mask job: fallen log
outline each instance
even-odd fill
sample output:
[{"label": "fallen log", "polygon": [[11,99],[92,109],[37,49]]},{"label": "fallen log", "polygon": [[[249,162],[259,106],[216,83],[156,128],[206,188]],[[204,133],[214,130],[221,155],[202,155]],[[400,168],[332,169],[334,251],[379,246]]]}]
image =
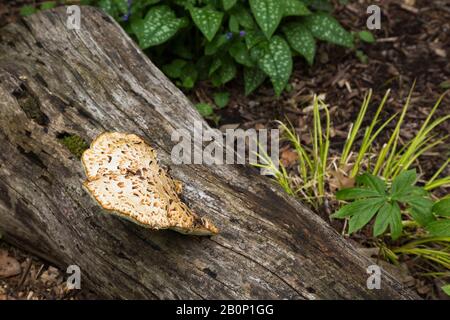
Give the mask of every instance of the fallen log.
[{"label": "fallen log", "polygon": [[[0,201],[0,231],[6,241],[31,252],[64,269],[69,265],[78,265],[82,272],[82,283],[106,298],[193,299],[202,298],[237,299],[407,299],[416,297],[388,273],[383,272],[380,290],[368,290],[366,283],[368,275],[365,269],[374,262],[363,256],[345,239],[320,218],[295,199],[287,195],[268,178],[258,175],[254,169],[243,166],[171,165],[170,152],[175,143],[170,140],[172,130],[182,128],[191,131],[193,121],[203,121],[187,98],[158,70],[114,21],[99,10],[87,7],[81,9],[81,30],[69,30],[66,26],[67,10],[63,7],[33,15],[2,29],[0,33]],[[102,131],[120,131],[134,133],[142,137],[155,149],[162,164],[171,167],[171,176],[183,182],[183,199],[200,216],[208,217],[221,231],[218,235],[210,237],[187,236],[171,231],[153,231],[110,215],[103,215],[100,207],[81,186],[86,177],[79,156],[79,151]]]}]

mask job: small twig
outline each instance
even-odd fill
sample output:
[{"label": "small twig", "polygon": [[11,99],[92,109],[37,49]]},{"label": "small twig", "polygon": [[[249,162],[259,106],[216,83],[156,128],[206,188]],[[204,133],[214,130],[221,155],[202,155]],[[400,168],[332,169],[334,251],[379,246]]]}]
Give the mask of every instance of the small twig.
[{"label": "small twig", "polygon": [[28,274],[30,270],[32,262],[30,258],[27,258],[26,261],[26,265],[23,273],[22,274],[21,278],[17,286],[17,290],[20,290],[25,281]]}]

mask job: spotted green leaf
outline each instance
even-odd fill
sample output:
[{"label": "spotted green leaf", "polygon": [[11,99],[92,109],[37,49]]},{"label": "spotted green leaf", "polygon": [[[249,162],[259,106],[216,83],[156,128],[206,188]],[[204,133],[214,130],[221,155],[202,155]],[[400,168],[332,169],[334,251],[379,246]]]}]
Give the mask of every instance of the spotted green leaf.
[{"label": "spotted green leaf", "polygon": [[185,24],[184,20],[176,17],[175,13],[166,5],[153,7],[151,8],[144,19],[138,19],[133,21],[131,27],[133,32],[137,37],[141,48],[145,49],[165,42],[175,35],[178,30]]},{"label": "spotted green leaf", "polygon": [[281,0],[249,0],[250,5],[252,13],[257,23],[267,38],[270,39],[273,34],[277,28],[283,16],[283,8]]},{"label": "spotted green leaf", "polygon": [[304,56],[308,63],[312,65],[314,61],[314,57],[316,52],[316,47],[315,40],[309,29],[305,27],[302,23],[298,22],[293,22],[283,26],[282,29],[292,49]]},{"label": "spotted green leaf", "polygon": [[309,29],[314,37],[324,41],[351,48],[353,47],[353,39],[352,35],[343,28],[339,23],[339,22],[329,15],[322,13],[318,13],[303,17],[305,24]]},{"label": "spotted green leaf", "polygon": [[200,30],[207,39],[208,41],[212,41],[219,28],[220,28],[223,16],[223,13],[215,10],[209,7],[198,8],[193,6],[190,10],[191,16],[195,24]]},{"label": "spotted green leaf", "polygon": [[284,10],[283,12],[284,16],[302,16],[311,14],[311,12],[308,8],[302,1],[298,0],[283,0]]},{"label": "spotted green leaf", "polygon": [[245,95],[249,95],[251,93],[262,84],[267,76],[266,75],[263,71],[256,67],[254,68],[244,68],[244,75],[245,91]]},{"label": "spotted green leaf", "polygon": [[271,38],[263,56],[259,60],[259,67],[269,76],[274,88],[276,96],[279,96],[285,87],[292,72],[292,57],[290,48],[286,41],[281,36],[275,36]]}]

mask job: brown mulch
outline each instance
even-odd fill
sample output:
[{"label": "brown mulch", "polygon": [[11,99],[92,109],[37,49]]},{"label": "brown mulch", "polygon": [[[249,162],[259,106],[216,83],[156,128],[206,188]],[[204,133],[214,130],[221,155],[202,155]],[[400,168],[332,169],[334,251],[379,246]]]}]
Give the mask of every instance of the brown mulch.
[{"label": "brown mulch", "polygon": [[67,275],[61,270],[51,265],[0,240],[0,300],[67,300],[90,299],[95,299],[96,295],[83,287],[79,290],[69,290],[66,284]]},{"label": "brown mulch", "polygon": [[[283,94],[279,99],[274,99],[271,87],[267,84],[248,97],[242,96],[243,86],[239,80],[225,87],[231,94],[231,99],[228,107],[218,112],[221,117],[219,125],[236,125],[242,128],[272,127],[274,119],[284,120],[289,119],[301,133],[307,131],[311,114],[305,110],[314,94],[323,95],[325,102],[329,105],[334,133],[332,149],[338,150],[342,147],[349,124],[355,120],[364,96],[369,89],[373,89],[373,107],[380,101],[386,90],[391,89],[391,95],[383,115],[384,119],[401,110],[412,84],[417,80],[411,105],[401,132],[402,138],[409,138],[413,136],[437,100],[445,91],[443,83],[450,80],[450,2],[446,0],[383,0],[379,1],[361,0],[342,5],[336,4],[335,16],[348,29],[354,31],[366,30],[366,6],[376,3],[382,10],[382,29],[373,32],[377,39],[375,44],[359,44],[357,49],[363,51],[368,58],[368,63],[361,62],[353,51],[322,43],[318,46],[316,62],[310,68],[303,60],[296,61],[291,82],[292,90]],[[90,292],[68,292],[65,288],[65,273],[36,258],[0,241],[0,249],[5,251],[20,264],[20,273],[5,279],[0,279],[0,299],[73,299],[94,297]],[[418,277],[412,278],[407,270],[403,274],[406,283],[415,288],[423,298],[443,298],[436,288],[443,283]],[[422,173],[428,178],[450,155],[449,144],[443,144],[427,154],[422,162]],[[43,1],[12,0],[14,1],[0,1],[0,27],[16,20],[21,6],[26,3],[39,3]],[[210,100],[216,89],[203,83],[195,92],[190,93],[192,100]],[[448,115],[450,111],[450,95],[446,95],[436,116]],[[440,136],[450,135],[450,125],[448,121],[438,129]],[[450,167],[443,173],[450,176]],[[365,239],[355,238],[360,243],[364,243]],[[441,195],[450,191],[441,189]],[[294,157],[287,152],[285,157]]]}]

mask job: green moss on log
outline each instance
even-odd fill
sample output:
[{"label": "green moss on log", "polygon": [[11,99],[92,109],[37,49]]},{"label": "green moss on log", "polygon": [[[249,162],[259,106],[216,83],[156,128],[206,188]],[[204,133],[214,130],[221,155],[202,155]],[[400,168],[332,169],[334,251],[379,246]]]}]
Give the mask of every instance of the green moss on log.
[{"label": "green moss on log", "polygon": [[65,135],[62,137],[58,138],[61,144],[62,144],[74,155],[78,158],[81,158],[82,154],[85,150],[89,148],[89,146],[84,139],[76,135]]}]

